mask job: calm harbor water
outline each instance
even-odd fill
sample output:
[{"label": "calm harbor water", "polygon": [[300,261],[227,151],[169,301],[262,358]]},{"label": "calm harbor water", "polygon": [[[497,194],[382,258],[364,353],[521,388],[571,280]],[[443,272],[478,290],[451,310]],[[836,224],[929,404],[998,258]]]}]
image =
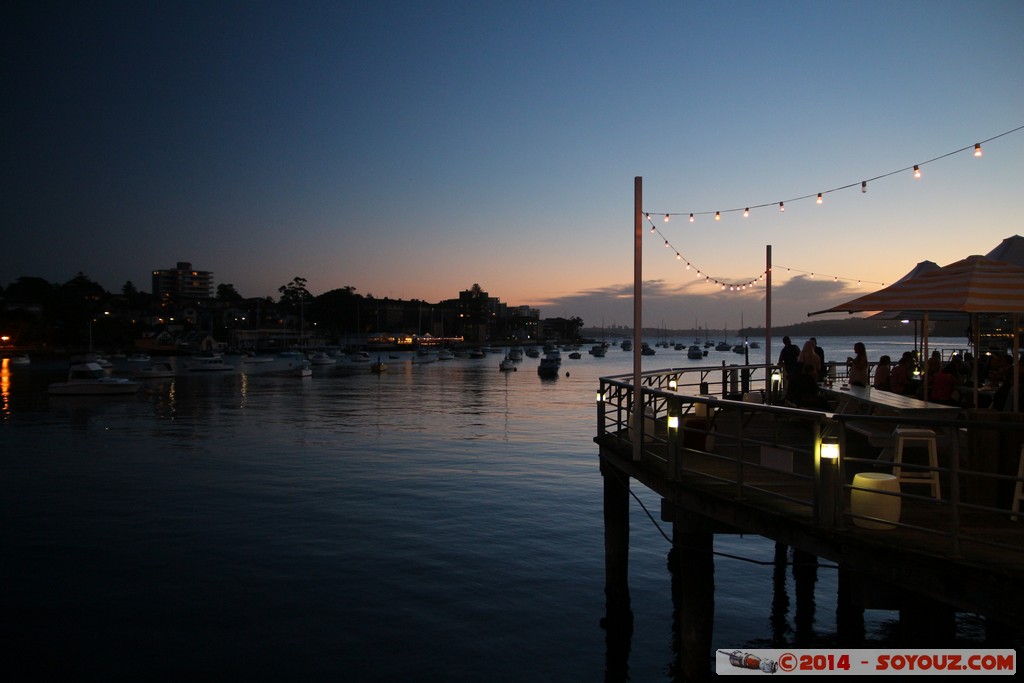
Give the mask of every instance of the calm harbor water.
[{"label": "calm harbor water", "polygon": [[[606,676],[602,502],[595,435],[594,395],[599,376],[631,372],[632,354],[613,348],[600,360],[584,350],[581,360],[565,359],[558,380],[539,379],[534,358],[522,361],[517,372],[498,372],[500,355],[413,365],[406,354],[377,376],[364,363],[317,367],[309,379],[281,373],[276,363],[216,374],[179,372],[173,379],[147,380],[138,396],[123,398],[48,397],[46,384],[63,378],[58,362],[5,366],[0,388],[0,585],[6,672],[114,679],[206,677],[377,680],[603,680]],[[835,631],[835,570],[818,569],[813,620],[795,623],[792,572],[774,573],[774,544],[758,537],[717,537],[714,647],[827,646]],[[631,513],[630,581],[635,622],[627,665],[630,681],[669,681],[674,658],[668,542],[635,501]],[[710,351],[706,361],[688,361],[685,352],[662,348],[644,360],[644,369],[741,362],[737,354]],[[896,613],[881,611],[866,614],[868,638],[883,647]],[[912,348],[913,339],[864,339],[871,360]],[[851,356],[854,339],[819,338],[829,360]],[[634,482],[633,491],[657,519],[659,500]],[[962,348],[962,340],[934,340],[937,348]],[[970,620],[960,624],[965,639],[973,636]],[[131,365],[121,359],[113,372],[127,373]]]}]

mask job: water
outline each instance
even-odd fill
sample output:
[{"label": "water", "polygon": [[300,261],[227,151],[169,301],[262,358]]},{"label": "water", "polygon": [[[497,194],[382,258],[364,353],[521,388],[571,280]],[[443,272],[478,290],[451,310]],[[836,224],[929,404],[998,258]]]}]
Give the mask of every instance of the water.
[{"label": "water", "polygon": [[[497,356],[412,365],[405,356],[379,377],[362,365],[317,366],[306,380],[261,365],[243,374],[179,374],[172,380],[150,380],[136,398],[47,397],[46,384],[63,378],[57,362],[7,367],[0,383],[0,585],[6,655],[0,671],[114,679],[203,678],[493,681],[604,679],[605,669],[602,485],[596,449],[594,396],[599,376],[631,372],[633,355],[613,348],[605,358],[565,359],[558,380],[540,380],[535,360],[525,359],[518,372],[499,373]],[[781,577],[782,594],[773,593],[773,567],[720,556],[716,559],[715,648],[828,643],[835,630],[835,571],[818,569],[813,623],[796,632],[791,571]],[[635,622],[628,663],[631,681],[669,681],[673,657],[668,543],[636,502],[631,511],[630,581]],[[715,550],[769,563],[775,546],[763,538],[719,536]],[[644,369],[703,364],[659,347],[657,356],[644,357]],[[865,339],[870,360],[910,348],[913,340]],[[894,613],[867,613],[868,637],[884,644]],[[851,356],[853,339],[821,339],[829,361]],[[632,491],[657,518],[658,499],[635,483]],[[711,351],[707,362],[739,363],[740,355]],[[939,340],[938,347],[957,348],[960,340]]]}]

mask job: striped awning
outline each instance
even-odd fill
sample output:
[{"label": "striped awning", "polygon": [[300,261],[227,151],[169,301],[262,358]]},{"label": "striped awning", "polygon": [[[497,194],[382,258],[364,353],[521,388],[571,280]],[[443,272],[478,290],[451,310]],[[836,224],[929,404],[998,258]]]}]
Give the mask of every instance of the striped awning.
[{"label": "striped awning", "polygon": [[985,313],[1007,313],[1024,312],[1024,267],[979,256],[971,256],[958,262],[903,280],[881,290],[824,310],[812,312],[807,315],[838,312],[901,311]]}]

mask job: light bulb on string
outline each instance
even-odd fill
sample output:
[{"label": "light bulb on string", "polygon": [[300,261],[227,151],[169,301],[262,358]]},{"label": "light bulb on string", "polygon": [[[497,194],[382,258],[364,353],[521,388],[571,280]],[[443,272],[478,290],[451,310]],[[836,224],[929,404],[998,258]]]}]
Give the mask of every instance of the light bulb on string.
[{"label": "light bulb on string", "polygon": [[819,192],[817,195],[816,202],[819,205],[823,203],[823,197],[822,193]]},{"label": "light bulb on string", "polygon": [[921,177],[921,173],[919,167],[919,165],[914,165],[913,170],[914,176],[915,178],[919,178]]},{"label": "light bulb on string", "polygon": [[977,157],[981,157],[982,155],[982,150],[981,145],[980,143],[976,143],[974,147],[974,156]]},{"label": "light bulb on string", "polygon": [[693,223],[695,220],[694,215],[695,214],[691,213],[689,215],[689,222]]},{"label": "light bulb on string", "polygon": [[784,202],[779,201],[779,208],[780,212],[784,212],[785,211]]},{"label": "light bulb on string", "polygon": [[745,208],[743,213],[743,217],[745,218],[749,217],[749,208]]},{"label": "light bulb on string", "polygon": [[720,211],[716,211],[715,215],[715,219],[716,221],[720,221],[721,219]]},{"label": "light bulb on string", "polygon": [[664,217],[664,222],[669,222],[669,214],[666,213]]},{"label": "light bulb on string", "polygon": [[862,181],[861,186],[861,192],[866,194],[867,190],[867,181]]}]

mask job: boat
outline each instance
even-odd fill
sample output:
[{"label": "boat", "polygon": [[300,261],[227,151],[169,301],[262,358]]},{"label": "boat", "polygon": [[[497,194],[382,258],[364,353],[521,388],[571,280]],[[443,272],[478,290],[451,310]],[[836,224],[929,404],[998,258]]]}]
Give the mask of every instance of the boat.
[{"label": "boat", "polygon": [[30,357],[25,354],[19,354],[8,359],[9,364],[14,365],[25,365],[30,364]]},{"label": "boat", "polygon": [[687,354],[688,359],[702,359],[704,356],[704,351],[698,344],[694,344],[688,347]]},{"label": "boat", "polygon": [[552,349],[545,353],[538,366],[538,374],[542,377],[557,377],[560,371],[561,359],[560,352],[556,349]]},{"label": "boat", "polygon": [[301,360],[298,365],[296,371],[296,375],[301,378],[310,377],[312,376],[312,370],[310,361],[306,360]]},{"label": "boat", "polygon": [[470,349],[468,353],[468,357],[472,359],[479,359],[484,358],[486,354],[484,350],[480,348],[476,348],[474,349]]},{"label": "boat", "polygon": [[192,361],[187,364],[189,371],[198,372],[208,372],[231,371],[237,369],[230,364],[226,363],[219,354],[208,355],[196,356]]},{"label": "boat", "polygon": [[499,371],[517,371],[516,362],[507,355],[499,362]]},{"label": "boat", "polygon": [[371,364],[370,369],[373,372],[377,373],[381,373],[386,371],[388,367],[386,363],[380,359],[379,355],[377,360]]},{"label": "boat", "polygon": [[112,362],[106,358],[101,356],[95,356],[94,362],[98,364],[101,368],[106,369],[110,369],[112,366]]},{"label": "boat", "polygon": [[437,360],[442,361],[455,359],[455,355],[453,351],[449,349],[443,348],[438,350],[437,356]]},{"label": "boat", "polygon": [[540,351],[535,347],[530,346],[525,351],[525,355],[530,358],[540,358]]},{"label": "boat", "polygon": [[596,344],[590,348],[589,353],[596,357],[605,357],[606,353],[606,346],[603,344]]},{"label": "boat", "polygon": [[632,351],[632,343],[629,339],[621,341],[620,348],[624,351]]},{"label": "boat", "polygon": [[521,361],[524,356],[523,350],[518,347],[514,347],[509,350],[507,357],[511,360],[514,361]]},{"label": "boat", "polygon": [[414,356],[412,360],[413,364],[426,364],[435,362],[439,360],[439,354],[435,351],[424,349],[419,349]]},{"label": "boat", "polygon": [[326,353],[327,352],[320,351],[312,354],[309,359],[312,365],[332,365],[337,363],[337,360]]},{"label": "boat", "polygon": [[643,355],[655,355],[656,351],[654,348],[650,347],[647,342],[642,342],[641,353]]},{"label": "boat", "polygon": [[151,357],[145,354],[139,353],[129,356],[127,359],[128,362],[138,362],[147,363],[151,361]]},{"label": "boat", "polygon": [[134,377],[142,379],[171,378],[175,376],[175,371],[172,365],[167,362],[157,362],[138,369],[133,373]]},{"label": "boat", "polygon": [[255,354],[248,353],[243,356],[242,361],[243,363],[248,364],[264,363],[273,362],[274,358],[269,356],[253,355]]},{"label": "boat", "polygon": [[746,348],[745,344],[737,344],[732,347],[733,352],[738,354],[742,354],[746,352]]},{"label": "boat", "polygon": [[99,364],[94,361],[80,363],[73,363],[69,368],[67,381],[49,384],[48,391],[50,395],[126,395],[136,393],[141,385],[140,383],[129,379],[109,376]]},{"label": "boat", "polygon": [[577,351],[572,351],[574,352],[569,353],[569,358],[574,360],[582,358],[581,357],[581,353]]},{"label": "boat", "polygon": [[756,341],[751,341],[753,342],[749,342],[749,348],[759,348],[761,347],[760,343]]},{"label": "boat", "polygon": [[349,362],[358,363],[367,363],[371,361],[371,359],[368,352],[364,351],[355,351],[348,354]]}]

